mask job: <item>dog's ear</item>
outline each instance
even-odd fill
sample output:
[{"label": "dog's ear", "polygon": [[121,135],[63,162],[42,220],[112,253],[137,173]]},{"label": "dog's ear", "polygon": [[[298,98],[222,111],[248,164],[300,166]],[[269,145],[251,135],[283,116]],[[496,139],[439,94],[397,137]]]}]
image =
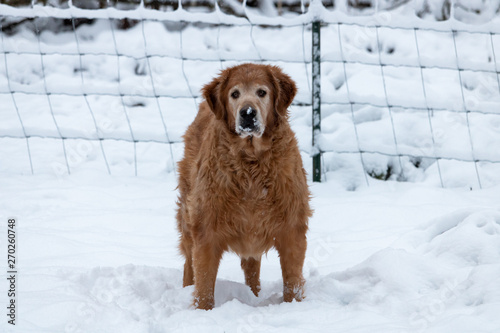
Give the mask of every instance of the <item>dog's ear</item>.
[{"label": "dog's ear", "polygon": [[202,89],[202,94],[207,103],[212,111],[215,115],[217,119],[222,119],[226,117],[225,102],[224,103],[225,97],[223,94],[224,88],[225,88],[228,75],[227,71],[222,71],[219,76],[215,78],[209,83],[205,85]]},{"label": "dog's ear", "polygon": [[279,115],[287,115],[287,110],[294,98],[297,92],[296,83],[291,79],[292,78],[283,72],[280,67],[275,66],[271,66],[270,69],[275,82],[276,92],[275,108]]}]

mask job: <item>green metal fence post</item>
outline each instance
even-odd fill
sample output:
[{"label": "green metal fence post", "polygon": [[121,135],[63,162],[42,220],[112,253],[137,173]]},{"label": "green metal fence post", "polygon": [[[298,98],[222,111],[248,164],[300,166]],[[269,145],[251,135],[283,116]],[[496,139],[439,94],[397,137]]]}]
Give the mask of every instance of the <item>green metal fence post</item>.
[{"label": "green metal fence post", "polygon": [[320,95],[321,91],[321,75],[320,71],[321,63],[320,34],[320,21],[314,21],[312,24],[312,141],[313,177],[313,182],[321,182],[321,152],[318,141],[321,131],[321,111],[320,113],[321,97]]}]

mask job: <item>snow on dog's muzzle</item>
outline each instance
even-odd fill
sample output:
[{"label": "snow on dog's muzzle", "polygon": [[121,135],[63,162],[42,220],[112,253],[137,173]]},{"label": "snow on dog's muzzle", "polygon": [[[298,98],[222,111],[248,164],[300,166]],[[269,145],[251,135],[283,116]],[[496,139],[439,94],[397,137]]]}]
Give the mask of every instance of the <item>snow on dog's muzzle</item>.
[{"label": "snow on dog's muzzle", "polygon": [[246,107],[241,110],[240,111],[240,127],[241,127],[243,131],[252,131],[255,129],[257,121],[257,111],[251,107]]},{"label": "snow on dog's muzzle", "polygon": [[254,135],[258,136],[258,137],[262,135],[261,130],[261,122],[259,118],[259,112],[254,108],[250,106],[244,106],[239,112],[237,126],[236,130],[239,135],[244,137]]}]

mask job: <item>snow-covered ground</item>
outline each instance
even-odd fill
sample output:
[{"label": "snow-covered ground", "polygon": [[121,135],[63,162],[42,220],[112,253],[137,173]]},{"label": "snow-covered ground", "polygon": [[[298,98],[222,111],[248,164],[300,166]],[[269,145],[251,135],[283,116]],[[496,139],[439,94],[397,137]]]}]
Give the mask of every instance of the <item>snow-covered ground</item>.
[{"label": "snow-covered ground", "polygon": [[217,279],[215,309],[207,312],[190,308],[192,287],[182,288],[182,258],[177,252],[174,208],[176,182],[172,176],[150,178],[138,177],[70,176],[62,181],[46,176],[1,177],[0,207],[4,221],[7,214],[18,218],[19,266],[18,326],[11,332],[342,332],[497,332],[500,328],[500,187],[474,191],[442,189],[419,184],[382,182],[354,191],[346,191],[334,181],[312,185],[314,214],[310,224],[305,269],[307,299],[300,303],[282,304],[281,272],[276,252],[272,250],[262,261],[262,293],[257,299],[245,285],[238,258],[232,254],[224,255]]},{"label": "snow-covered ground", "polygon": [[[301,303],[282,304],[281,270],[274,250],[262,262],[262,292],[257,299],[245,285],[237,256],[225,254],[217,278],[215,309],[207,312],[190,308],[192,287],[182,288],[182,257],[178,254],[175,224],[176,178],[173,168],[182,155],[181,135],[195,116],[200,87],[218,73],[218,69],[241,62],[264,60],[279,65],[297,81],[299,92],[291,111],[291,123],[298,137],[306,171],[311,172],[311,116],[310,99],[310,65],[311,31],[299,24],[283,27],[188,25],[181,30],[172,22],[145,21],[128,30],[119,30],[106,18],[78,28],[76,32],[54,33],[47,29],[37,36],[26,26],[14,35],[0,34],[0,217],[0,243],[6,252],[7,218],[17,218],[18,251],[18,316],[15,328],[2,319],[0,331],[29,332],[500,332],[500,98],[499,80],[500,42],[499,34],[456,33],[421,30],[427,25],[404,9],[363,21],[370,25],[418,25],[421,29],[366,28],[361,25],[330,25],[322,29],[322,145],[325,183],[311,185],[315,214],[311,219],[305,268],[307,298]],[[474,31],[487,31],[494,23],[473,27]],[[465,28],[456,22],[443,22],[442,31],[454,25]],[[51,21],[38,20],[41,29],[50,27]],[[364,170],[378,177],[391,179],[386,182],[367,176]],[[3,286],[1,293],[6,308],[8,299]],[[430,21],[429,28],[442,27]],[[7,273],[6,259],[0,265]]]}]

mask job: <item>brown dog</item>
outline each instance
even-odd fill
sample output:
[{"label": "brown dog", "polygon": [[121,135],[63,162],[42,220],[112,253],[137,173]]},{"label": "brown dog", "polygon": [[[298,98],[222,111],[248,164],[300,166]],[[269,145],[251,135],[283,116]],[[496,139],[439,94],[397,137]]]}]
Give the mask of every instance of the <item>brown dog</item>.
[{"label": "brown dog", "polygon": [[200,106],[197,116],[184,135],[185,151],[183,160],[178,163],[180,192],[177,215],[181,251],[185,258],[183,286],[195,284],[194,305],[200,309],[211,309],[214,305],[214,289],[219,263],[224,251],[232,251],[240,256],[246,283],[257,297],[260,287],[260,263],[262,254],[274,247],[279,253],[282,271],[284,301],[300,300],[304,297],[302,269],[306,250],[306,235],[308,220],[312,213],[309,204],[310,196],[296,138],[289,125],[287,109],[296,94],[295,83],[277,67],[253,64],[244,64],[223,70],[219,76],[203,87],[204,102]]}]

